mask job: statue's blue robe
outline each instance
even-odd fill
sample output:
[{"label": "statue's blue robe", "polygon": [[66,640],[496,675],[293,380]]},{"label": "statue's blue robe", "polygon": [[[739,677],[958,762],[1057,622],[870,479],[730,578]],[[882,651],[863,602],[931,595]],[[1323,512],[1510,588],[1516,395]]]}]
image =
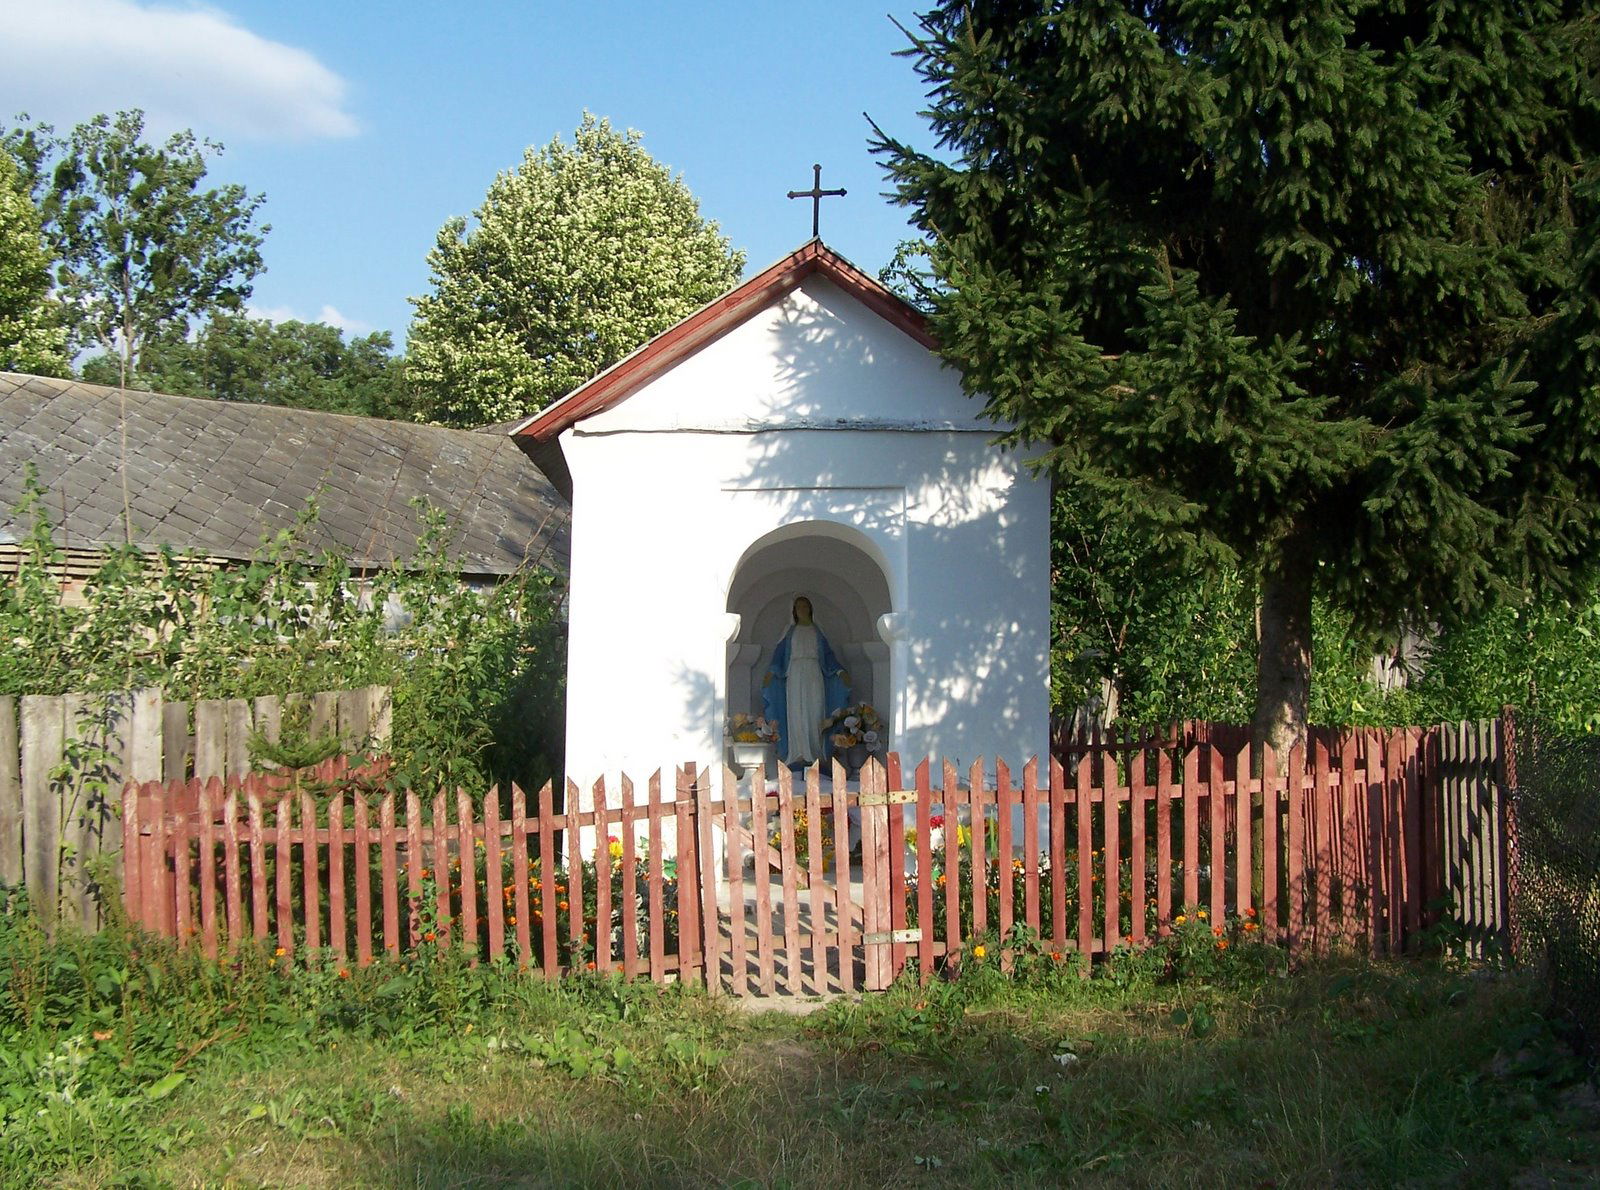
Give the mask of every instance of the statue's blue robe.
[{"label": "statue's blue robe", "polygon": [[[774,676],[762,686],[762,694],[765,717],[776,722],[779,732],[777,756],[781,759],[790,755],[787,734],[787,678],[793,625],[775,648],[768,670]],[[829,715],[849,704],[850,691],[840,675],[844,670],[819,627],[817,631],[819,660],[823,676],[826,708],[825,714]]]}]

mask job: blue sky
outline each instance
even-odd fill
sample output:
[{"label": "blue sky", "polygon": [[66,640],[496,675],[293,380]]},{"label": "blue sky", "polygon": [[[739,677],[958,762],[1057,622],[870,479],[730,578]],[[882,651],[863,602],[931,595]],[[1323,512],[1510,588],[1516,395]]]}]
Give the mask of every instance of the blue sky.
[{"label": "blue sky", "polygon": [[810,188],[812,162],[823,164],[823,185],[850,191],[822,205],[822,238],[873,274],[909,232],[903,212],[886,202],[882,172],[868,151],[867,111],[887,131],[926,144],[922,89],[908,60],[893,56],[905,39],[887,14],[912,27],[916,5],[822,0],[806,4],[589,2],[423,4],[293,0],[230,0],[204,5],[121,0],[0,2],[0,119],[24,111],[64,129],[98,112],[141,106],[153,135],[188,127],[227,146],[211,174],[266,193],[266,272],[257,279],[252,306],[260,315],[328,320],[355,332],[390,329],[401,342],[411,314],[407,299],[427,290],[426,254],[446,217],[473,211],[496,173],[516,165],[526,147],[571,134],[585,109],[643,133],[645,147],[684,180],[755,270],[790,252],[810,235],[810,202],[786,200],[786,190]]}]

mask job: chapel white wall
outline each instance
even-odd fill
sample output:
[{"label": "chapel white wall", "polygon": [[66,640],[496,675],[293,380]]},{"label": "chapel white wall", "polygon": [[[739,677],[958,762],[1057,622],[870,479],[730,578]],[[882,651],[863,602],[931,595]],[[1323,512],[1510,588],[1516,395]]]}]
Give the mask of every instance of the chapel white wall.
[{"label": "chapel white wall", "polygon": [[995,431],[931,353],[827,283],[814,280],[784,302],[669,371],[641,392],[562,435],[574,487],[568,685],[567,769],[583,790],[598,776],[626,771],[639,785],[652,768],[720,760],[727,703],[728,592],[742,555],[761,538],[796,522],[829,521],[882,566],[900,637],[889,644],[893,691],[875,697],[891,720],[891,745],[907,758],[1001,756],[1017,765],[1046,748],[1048,708],[1049,487],[1026,473],[1022,457],[991,445]]}]

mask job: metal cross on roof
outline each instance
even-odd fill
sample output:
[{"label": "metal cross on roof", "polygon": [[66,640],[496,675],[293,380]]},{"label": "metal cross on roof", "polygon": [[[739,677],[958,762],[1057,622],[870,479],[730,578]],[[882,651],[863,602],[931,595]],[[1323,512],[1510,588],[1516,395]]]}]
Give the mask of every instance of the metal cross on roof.
[{"label": "metal cross on roof", "polygon": [[790,191],[786,194],[789,199],[810,198],[813,202],[813,220],[812,239],[819,238],[820,198],[827,196],[845,196],[847,192],[844,188],[824,190],[820,185],[820,164],[813,164],[814,177],[812,190],[806,191]]}]

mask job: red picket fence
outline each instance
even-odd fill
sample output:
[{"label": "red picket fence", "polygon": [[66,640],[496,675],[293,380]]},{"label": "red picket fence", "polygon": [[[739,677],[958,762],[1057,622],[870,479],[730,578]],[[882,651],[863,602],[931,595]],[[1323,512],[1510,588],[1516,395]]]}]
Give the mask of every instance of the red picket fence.
[{"label": "red picket fence", "polygon": [[429,945],[464,946],[473,958],[508,959],[551,977],[576,968],[691,981],[744,995],[884,988],[913,961],[926,976],[979,941],[1035,937],[1048,952],[1095,956],[1165,935],[1185,909],[1204,908],[1216,924],[1235,916],[1297,952],[1341,945],[1388,954],[1416,948],[1458,857],[1447,834],[1440,729],[1322,733],[1286,755],[1191,740],[1088,742],[1042,766],[920,764],[906,781],[897,755],[849,780],[840,765],[753,788],[726,769],[653,775],[640,798],[626,777],[613,797],[601,781],[583,802],[570,782],[560,811],[547,784],[530,812],[522,789],[480,798],[390,792],[333,762],[296,784],[283,775],[127,787],[124,814],[125,905],[131,919],[158,933],[193,939],[212,956],[251,938],[360,965]]}]

